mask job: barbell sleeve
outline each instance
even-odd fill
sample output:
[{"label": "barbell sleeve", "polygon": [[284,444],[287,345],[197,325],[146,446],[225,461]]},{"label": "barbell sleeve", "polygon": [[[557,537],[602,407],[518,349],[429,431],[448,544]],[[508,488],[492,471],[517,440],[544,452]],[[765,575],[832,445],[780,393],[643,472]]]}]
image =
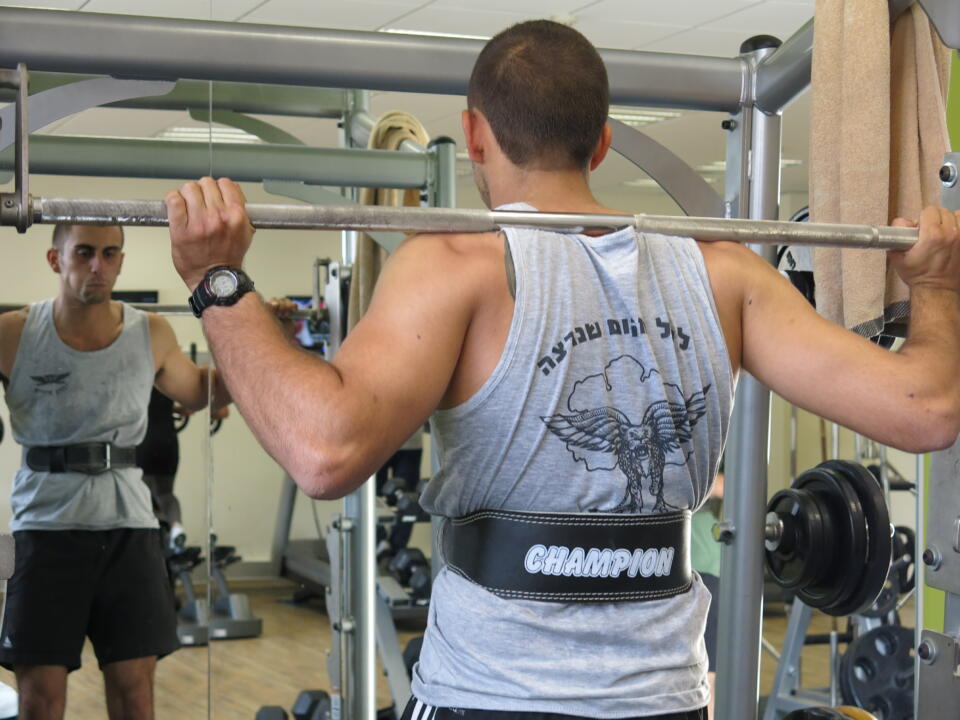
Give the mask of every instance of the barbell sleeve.
[{"label": "barbell sleeve", "polygon": [[[917,229],[911,228],[758,220],[646,215],[551,213],[441,208],[406,208],[363,206],[247,204],[247,212],[254,227],[266,229],[293,229],[425,232],[436,233],[492,232],[508,226],[531,226],[567,231],[616,228],[631,226],[640,232],[689,237],[705,241],[725,240],[753,244],[800,245],[866,249],[907,250],[917,241]],[[165,204],[161,201],[52,198],[31,198],[31,215],[35,224],[116,224],[130,226],[168,226]]]}]

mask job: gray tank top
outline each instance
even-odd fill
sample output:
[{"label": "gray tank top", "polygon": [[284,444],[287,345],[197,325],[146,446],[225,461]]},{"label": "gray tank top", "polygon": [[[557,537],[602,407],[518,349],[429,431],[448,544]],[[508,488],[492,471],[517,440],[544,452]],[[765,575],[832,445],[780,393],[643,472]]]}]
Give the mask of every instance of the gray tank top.
[{"label": "gray tank top", "polygon": [[[141,442],[146,432],[148,403],[155,374],[147,315],[128,305],[123,306],[124,329],[109,347],[87,353],[67,346],[55,330],[52,299],[30,305],[6,395],[14,439],[25,449],[34,446],[54,446],[109,441],[120,447],[134,447]],[[118,528],[154,528],[159,525],[152,511],[150,495],[139,468],[120,468],[96,475],[36,472],[27,467],[24,460],[13,481],[11,530],[98,530]]]},{"label": "gray tank top", "polygon": [[[703,258],[692,239],[646,235],[627,229],[598,237],[513,228],[506,231],[516,270],[516,301],[511,327],[499,364],[483,387],[461,406],[435,412],[430,423],[442,467],[421,495],[424,508],[443,517],[457,517],[483,509],[523,511],[652,513],[700,506],[707,497],[720,459],[732,407],[734,380]],[[445,568],[434,582],[425,641],[413,679],[413,693],[433,706],[554,713],[615,718],[682,712],[705,706],[708,698],[703,634],[710,597],[698,576],[688,593],[664,600],[599,604],[565,604],[500,598]],[[504,209],[533,209],[520,203]]]}]

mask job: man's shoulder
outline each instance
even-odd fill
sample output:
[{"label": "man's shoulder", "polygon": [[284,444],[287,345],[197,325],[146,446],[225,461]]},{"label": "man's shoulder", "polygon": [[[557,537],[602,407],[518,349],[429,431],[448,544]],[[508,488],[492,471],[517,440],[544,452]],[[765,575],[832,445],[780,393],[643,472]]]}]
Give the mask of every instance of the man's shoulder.
[{"label": "man's shoulder", "polygon": [[2,313],[0,313],[0,333],[2,333],[14,330],[20,331],[25,326],[29,311],[29,305],[25,307]]},{"label": "man's shoulder", "polygon": [[503,235],[497,231],[488,233],[422,233],[410,236],[396,250],[407,252],[414,252],[425,255],[434,255],[438,257],[459,257],[475,255],[479,256],[489,253],[491,249],[503,248]]}]

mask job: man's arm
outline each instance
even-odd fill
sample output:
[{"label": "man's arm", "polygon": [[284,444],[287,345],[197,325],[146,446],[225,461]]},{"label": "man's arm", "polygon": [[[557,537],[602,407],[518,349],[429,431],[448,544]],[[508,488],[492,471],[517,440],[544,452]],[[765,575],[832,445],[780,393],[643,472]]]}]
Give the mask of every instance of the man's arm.
[{"label": "man's arm", "polygon": [[192,411],[199,410],[207,406],[209,394],[209,382],[212,378],[214,389],[212,407],[215,410],[229,404],[230,396],[223,382],[218,381],[217,370],[210,372],[207,367],[194,364],[181,350],[172,327],[165,318],[152,313],[148,315],[156,369],[155,385],[163,394]]},{"label": "man's arm", "polygon": [[[262,445],[291,475],[305,492],[315,497],[340,497],[358,487],[424,422],[443,397],[456,366],[481,285],[466,264],[443,236],[420,236],[406,241],[390,258],[379,279],[369,311],[342,344],[332,364],[290,345],[260,297],[250,292],[232,307],[209,307],[203,314],[204,330],[222,376],[231,391],[234,402]],[[220,265],[239,267],[253,231],[242,212],[243,196],[233,182],[205,179],[167,197],[175,265],[190,289],[194,288],[208,268]]]},{"label": "man's arm", "polygon": [[768,387],[796,405],[888,445],[912,452],[924,452],[952,445],[960,428],[960,258],[956,218],[950,212],[928,207],[922,216],[919,242],[909,253],[892,253],[892,263],[911,288],[911,316],[907,340],[898,352],[889,352],[816,314],[803,297],[768,264],[745,248],[719,248],[730,271],[734,271],[744,284],[742,301],[743,367]]},{"label": "man's arm", "polygon": [[9,382],[15,361],[23,328],[27,317],[27,308],[0,314],[0,380],[5,386]]}]

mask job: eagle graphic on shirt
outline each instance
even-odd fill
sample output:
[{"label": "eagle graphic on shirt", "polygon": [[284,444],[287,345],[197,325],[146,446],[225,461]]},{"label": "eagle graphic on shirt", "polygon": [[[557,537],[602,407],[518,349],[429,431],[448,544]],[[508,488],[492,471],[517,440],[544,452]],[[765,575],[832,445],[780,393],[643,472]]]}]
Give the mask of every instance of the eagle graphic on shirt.
[{"label": "eagle graphic on shirt", "polygon": [[61,373],[38,375],[31,375],[30,378],[35,382],[35,392],[43,394],[56,394],[63,390],[66,384],[66,380],[69,376],[70,372]]},{"label": "eagle graphic on shirt", "polygon": [[[611,375],[615,376],[621,389],[631,374],[642,383],[659,373],[656,369],[646,370],[640,362],[629,356],[622,356],[607,366],[602,374],[589,376],[576,383],[566,405],[573,412],[540,417],[550,431],[564,442],[576,461],[584,460],[588,470],[601,469],[591,466],[591,459],[600,455],[609,458],[601,464],[619,468],[627,479],[623,500],[615,507],[603,512],[624,513],[641,513],[644,508],[643,492],[644,488],[654,499],[652,513],[663,513],[675,508],[664,499],[664,470],[668,464],[685,464],[692,452],[684,449],[691,441],[693,428],[706,413],[706,398],[710,385],[685,397],[676,384],[659,382],[668,397],[649,404],[637,424],[626,413],[616,407],[604,404],[583,407],[584,396],[597,394],[581,392],[588,387],[605,389],[604,399],[610,400]],[[678,462],[670,462],[670,457],[679,454],[683,458]],[[602,387],[595,381],[602,378]]]}]

